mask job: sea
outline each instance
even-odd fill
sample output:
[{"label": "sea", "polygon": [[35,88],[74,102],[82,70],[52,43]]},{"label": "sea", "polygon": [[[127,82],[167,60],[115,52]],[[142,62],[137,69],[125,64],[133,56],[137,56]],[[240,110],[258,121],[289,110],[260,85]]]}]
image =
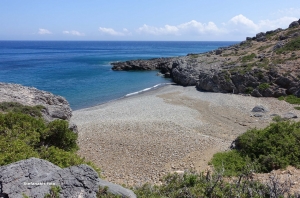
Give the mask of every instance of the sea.
[{"label": "sea", "polygon": [[163,57],[185,56],[189,53],[201,53],[238,43],[237,41],[213,41],[215,42],[207,41],[139,41],[0,41],[0,82],[12,83],[16,83],[51,92],[57,95],[61,95],[67,99],[72,109],[76,110],[93,106],[124,97],[140,93],[172,82],[171,80],[158,75],[158,71],[112,71],[110,63],[114,62],[141,59],[147,59]]}]

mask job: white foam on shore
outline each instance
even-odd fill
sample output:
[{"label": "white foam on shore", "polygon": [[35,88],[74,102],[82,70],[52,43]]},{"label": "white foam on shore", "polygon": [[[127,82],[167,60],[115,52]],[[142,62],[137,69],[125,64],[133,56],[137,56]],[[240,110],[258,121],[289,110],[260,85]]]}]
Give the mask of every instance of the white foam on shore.
[{"label": "white foam on shore", "polygon": [[125,97],[129,97],[130,96],[135,95],[148,91],[153,90],[160,87],[167,85],[174,84],[172,83],[161,83],[159,84],[158,84],[152,87],[148,88],[146,88],[142,90],[136,92],[130,93],[125,95]]}]

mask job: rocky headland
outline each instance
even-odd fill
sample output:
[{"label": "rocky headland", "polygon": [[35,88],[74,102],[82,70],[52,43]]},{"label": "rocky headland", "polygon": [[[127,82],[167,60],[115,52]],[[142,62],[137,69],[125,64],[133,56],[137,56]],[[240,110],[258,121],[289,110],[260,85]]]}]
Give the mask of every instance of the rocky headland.
[{"label": "rocky headland", "polygon": [[183,57],[161,58],[146,60],[136,60],[112,63],[112,70],[118,71],[121,70],[158,70],[166,77],[170,77],[176,83],[183,86],[195,86],[200,90],[214,92],[242,94],[249,94],[256,97],[278,97],[292,94],[299,97],[300,93],[299,89],[300,85],[299,81],[300,77],[300,31],[299,20],[291,23],[287,29],[278,29],[270,31],[258,33],[253,37],[247,37],[245,41],[228,47],[223,47],[209,52],[198,54],[189,54]]}]

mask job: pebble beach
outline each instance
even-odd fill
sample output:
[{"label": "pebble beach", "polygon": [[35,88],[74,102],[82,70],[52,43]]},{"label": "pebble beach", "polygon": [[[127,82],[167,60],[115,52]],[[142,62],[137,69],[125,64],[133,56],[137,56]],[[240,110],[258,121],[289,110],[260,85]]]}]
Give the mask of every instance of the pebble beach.
[{"label": "pebble beach", "polygon": [[[77,154],[93,162],[102,169],[102,174],[108,181],[133,186],[139,186],[147,182],[159,184],[162,177],[170,172],[190,170],[201,171],[208,169],[208,162],[216,152],[228,150],[233,140],[240,134],[244,133],[247,129],[256,127],[261,128],[267,126],[272,120],[272,114],[281,114],[285,112],[292,112],[297,113],[292,105],[274,98],[257,98],[243,95],[201,92],[194,87],[185,87],[174,85],[168,85],[163,87],[89,108],[74,111],[71,121],[77,125],[79,133],[78,142],[80,149]],[[251,111],[255,105],[262,105],[270,111],[257,118]]]}]

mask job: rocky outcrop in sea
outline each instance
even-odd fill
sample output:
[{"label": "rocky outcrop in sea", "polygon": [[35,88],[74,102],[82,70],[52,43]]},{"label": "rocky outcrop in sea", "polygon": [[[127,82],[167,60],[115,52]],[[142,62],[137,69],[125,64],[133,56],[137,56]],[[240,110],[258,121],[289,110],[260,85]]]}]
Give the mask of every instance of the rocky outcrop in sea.
[{"label": "rocky outcrop in sea", "polygon": [[44,198],[44,196],[50,192],[51,187],[56,186],[60,186],[60,197],[96,198],[96,195],[99,190],[99,187],[108,187],[108,192],[118,195],[122,197],[134,198],[137,196],[130,190],[126,189],[121,186],[105,181],[99,178],[97,173],[90,167],[86,165],[80,165],[62,169],[45,160],[34,158],[20,161],[4,166],[0,166],[0,182],[2,193],[6,193],[9,197],[16,198],[23,198],[23,195],[36,198]]},{"label": "rocky outcrop in sea", "polygon": [[123,62],[113,63],[112,70],[158,70],[166,77],[170,77],[175,83],[185,86],[196,86],[198,90],[227,93],[244,94],[249,94],[256,97],[278,97],[292,94],[300,97],[300,31],[299,20],[291,23],[287,29],[278,29],[265,32],[261,32],[252,37],[247,37],[245,41],[231,46],[221,48],[208,52],[200,54],[188,54],[187,56],[170,58],[162,58],[146,60],[136,60]]}]

